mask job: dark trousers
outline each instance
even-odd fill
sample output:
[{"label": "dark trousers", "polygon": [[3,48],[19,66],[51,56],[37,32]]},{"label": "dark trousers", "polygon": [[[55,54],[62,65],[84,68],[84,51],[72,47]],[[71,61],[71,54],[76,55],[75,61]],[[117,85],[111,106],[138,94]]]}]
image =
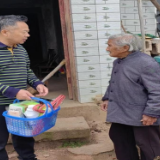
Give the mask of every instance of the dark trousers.
[{"label": "dark trousers", "polygon": [[[12,137],[13,145],[15,149],[19,155],[19,158],[23,160],[31,160],[35,158],[34,149],[34,139],[29,137],[29,138],[17,136],[16,135],[12,135]],[[6,126],[5,119],[2,115],[3,111],[5,111],[5,106],[0,106],[0,160],[8,160],[8,156],[6,151],[5,148],[6,145],[9,137],[9,134]]]},{"label": "dark trousers", "polygon": [[117,158],[119,160],[140,160],[138,154],[138,152],[136,146],[137,145],[140,149],[141,160],[154,160],[155,157],[160,156],[160,135],[159,126],[147,126],[141,127],[129,126],[121,124],[116,123],[112,123],[109,134],[112,141],[113,141]]}]

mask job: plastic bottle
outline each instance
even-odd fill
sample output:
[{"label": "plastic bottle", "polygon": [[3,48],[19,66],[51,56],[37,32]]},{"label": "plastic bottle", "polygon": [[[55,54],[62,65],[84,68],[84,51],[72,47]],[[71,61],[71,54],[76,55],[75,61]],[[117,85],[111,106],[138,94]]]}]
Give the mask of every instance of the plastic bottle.
[{"label": "plastic bottle", "polygon": [[24,114],[26,117],[27,118],[35,118],[39,117],[39,112],[33,110],[34,105],[29,105],[27,109],[24,113]]}]

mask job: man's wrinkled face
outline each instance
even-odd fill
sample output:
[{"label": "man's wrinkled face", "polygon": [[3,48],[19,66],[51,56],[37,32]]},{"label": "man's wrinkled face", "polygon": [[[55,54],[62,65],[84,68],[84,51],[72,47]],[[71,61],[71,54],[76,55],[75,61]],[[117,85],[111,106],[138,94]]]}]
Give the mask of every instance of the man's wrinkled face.
[{"label": "man's wrinkled face", "polygon": [[108,48],[107,46],[106,51],[109,51],[110,52],[110,56],[113,57],[118,57],[118,58],[122,56],[124,53],[125,52],[127,51],[125,47],[124,46],[120,47],[122,46],[116,46],[116,44],[115,44],[113,39],[109,39],[111,40],[108,40]]},{"label": "man's wrinkled face", "polygon": [[22,44],[27,40],[30,35],[29,34],[29,29],[28,25],[24,22],[17,22],[15,26],[10,26],[6,28],[6,29],[2,31],[9,42],[13,43],[14,44]]}]

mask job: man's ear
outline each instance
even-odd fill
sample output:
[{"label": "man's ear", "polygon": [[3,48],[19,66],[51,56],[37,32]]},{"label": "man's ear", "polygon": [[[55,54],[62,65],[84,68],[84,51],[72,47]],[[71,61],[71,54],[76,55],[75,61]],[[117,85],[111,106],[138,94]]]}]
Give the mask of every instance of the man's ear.
[{"label": "man's ear", "polygon": [[4,36],[7,36],[8,34],[7,30],[3,29],[2,29],[0,33]]}]

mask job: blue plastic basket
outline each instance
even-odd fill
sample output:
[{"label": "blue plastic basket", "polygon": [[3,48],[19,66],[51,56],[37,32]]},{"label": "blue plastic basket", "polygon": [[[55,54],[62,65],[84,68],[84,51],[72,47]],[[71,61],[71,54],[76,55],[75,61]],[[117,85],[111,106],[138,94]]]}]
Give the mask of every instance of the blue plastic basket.
[{"label": "blue plastic basket", "polygon": [[[55,110],[53,110],[53,108],[51,104],[47,101],[39,98],[33,97],[32,98],[32,99],[39,102],[43,102],[46,106],[46,110],[45,114],[37,118],[33,118],[31,119],[27,118],[23,118],[11,116],[7,114],[8,111],[3,112],[3,116],[5,117],[6,122],[8,131],[12,134],[25,137],[33,137],[38,135],[46,131],[54,126],[56,122],[58,112],[60,109],[60,107],[59,107]],[[48,105],[50,105],[52,110],[48,114]],[[17,100],[13,102],[17,102],[20,100]]]}]

